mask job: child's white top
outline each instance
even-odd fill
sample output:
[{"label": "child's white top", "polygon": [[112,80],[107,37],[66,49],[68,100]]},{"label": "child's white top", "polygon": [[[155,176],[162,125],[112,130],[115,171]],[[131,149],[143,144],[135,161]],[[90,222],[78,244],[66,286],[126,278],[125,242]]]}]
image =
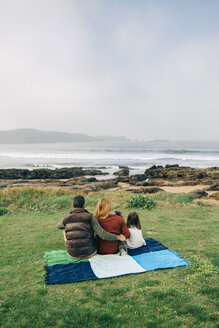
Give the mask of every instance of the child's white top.
[{"label": "child's white top", "polygon": [[142,235],[142,231],[136,228],[136,227],[132,227],[128,229],[130,232],[130,238],[126,240],[126,242],[128,246],[128,248],[133,249],[140,247],[147,244],[146,243],[145,240],[144,240]]}]

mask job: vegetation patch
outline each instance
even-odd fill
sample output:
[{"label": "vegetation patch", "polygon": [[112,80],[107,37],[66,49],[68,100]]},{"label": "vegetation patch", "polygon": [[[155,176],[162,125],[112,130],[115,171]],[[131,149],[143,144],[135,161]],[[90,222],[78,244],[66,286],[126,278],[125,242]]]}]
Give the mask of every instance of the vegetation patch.
[{"label": "vegetation patch", "polygon": [[217,270],[216,266],[212,264],[212,263],[210,260],[197,255],[193,255],[192,257],[191,255],[190,261],[192,262],[192,266],[191,271],[199,275],[211,275],[219,273],[217,271]]},{"label": "vegetation patch", "polygon": [[2,206],[0,206],[0,216],[2,216],[6,214],[7,214],[8,211],[7,208],[6,208]]},{"label": "vegetation patch", "polygon": [[131,198],[129,203],[129,207],[132,208],[138,208],[149,209],[149,210],[154,208],[155,206],[155,202],[150,198],[146,196],[144,196],[140,194],[139,194],[132,197]]},{"label": "vegetation patch", "polygon": [[163,191],[154,195],[154,199],[156,200],[169,202],[171,204],[181,204],[192,203],[195,198],[192,195],[188,194],[174,194]]}]

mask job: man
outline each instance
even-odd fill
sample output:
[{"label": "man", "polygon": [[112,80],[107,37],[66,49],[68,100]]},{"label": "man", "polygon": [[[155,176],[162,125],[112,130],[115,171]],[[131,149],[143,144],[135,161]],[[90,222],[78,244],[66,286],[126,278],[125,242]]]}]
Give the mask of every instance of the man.
[{"label": "man", "polygon": [[107,232],[102,228],[95,217],[85,209],[85,201],[84,197],[79,195],[74,198],[73,203],[73,210],[69,213],[71,214],[67,216],[58,224],[56,228],[63,229],[63,233],[65,242],[66,249],[68,253],[71,257],[76,259],[89,258],[95,255],[97,251],[96,242],[94,235],[94,233],[104,240],[113,241],[118,240],[123,241],[127,240],[123,234],[117,235]]}]

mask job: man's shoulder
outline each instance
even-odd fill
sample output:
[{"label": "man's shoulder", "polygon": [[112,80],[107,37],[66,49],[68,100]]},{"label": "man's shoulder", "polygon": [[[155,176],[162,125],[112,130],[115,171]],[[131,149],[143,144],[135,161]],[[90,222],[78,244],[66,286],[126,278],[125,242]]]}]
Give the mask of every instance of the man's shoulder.
[{"label": "man's shoulder", "polygon": [[81,210],[74,209],[74,210],[70,212],[70,214],[63,219],[63,222],[67,223],[71,223],[77,221],[91,220],[93,215],[89,212],[86,210],[81,211]]},{"label": "man's shoulder", "polygon": [[78,214],[85,213],[92,215],[87,209],[83,208],[73,208],[71,212],[70,211],[70,215],[74,214]]}]

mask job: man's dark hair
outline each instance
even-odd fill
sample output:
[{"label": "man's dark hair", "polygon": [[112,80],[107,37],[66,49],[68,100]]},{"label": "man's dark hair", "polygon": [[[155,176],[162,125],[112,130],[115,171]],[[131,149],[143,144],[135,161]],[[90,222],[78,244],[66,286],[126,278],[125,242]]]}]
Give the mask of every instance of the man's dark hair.
[{"label": "man's dark hair", "polygon": [[83,208],[84,204],[85,204],[85,200],[83,196],[79,195],[80,196],[76,196],[73,201],[73,204],[74,208]]}]

